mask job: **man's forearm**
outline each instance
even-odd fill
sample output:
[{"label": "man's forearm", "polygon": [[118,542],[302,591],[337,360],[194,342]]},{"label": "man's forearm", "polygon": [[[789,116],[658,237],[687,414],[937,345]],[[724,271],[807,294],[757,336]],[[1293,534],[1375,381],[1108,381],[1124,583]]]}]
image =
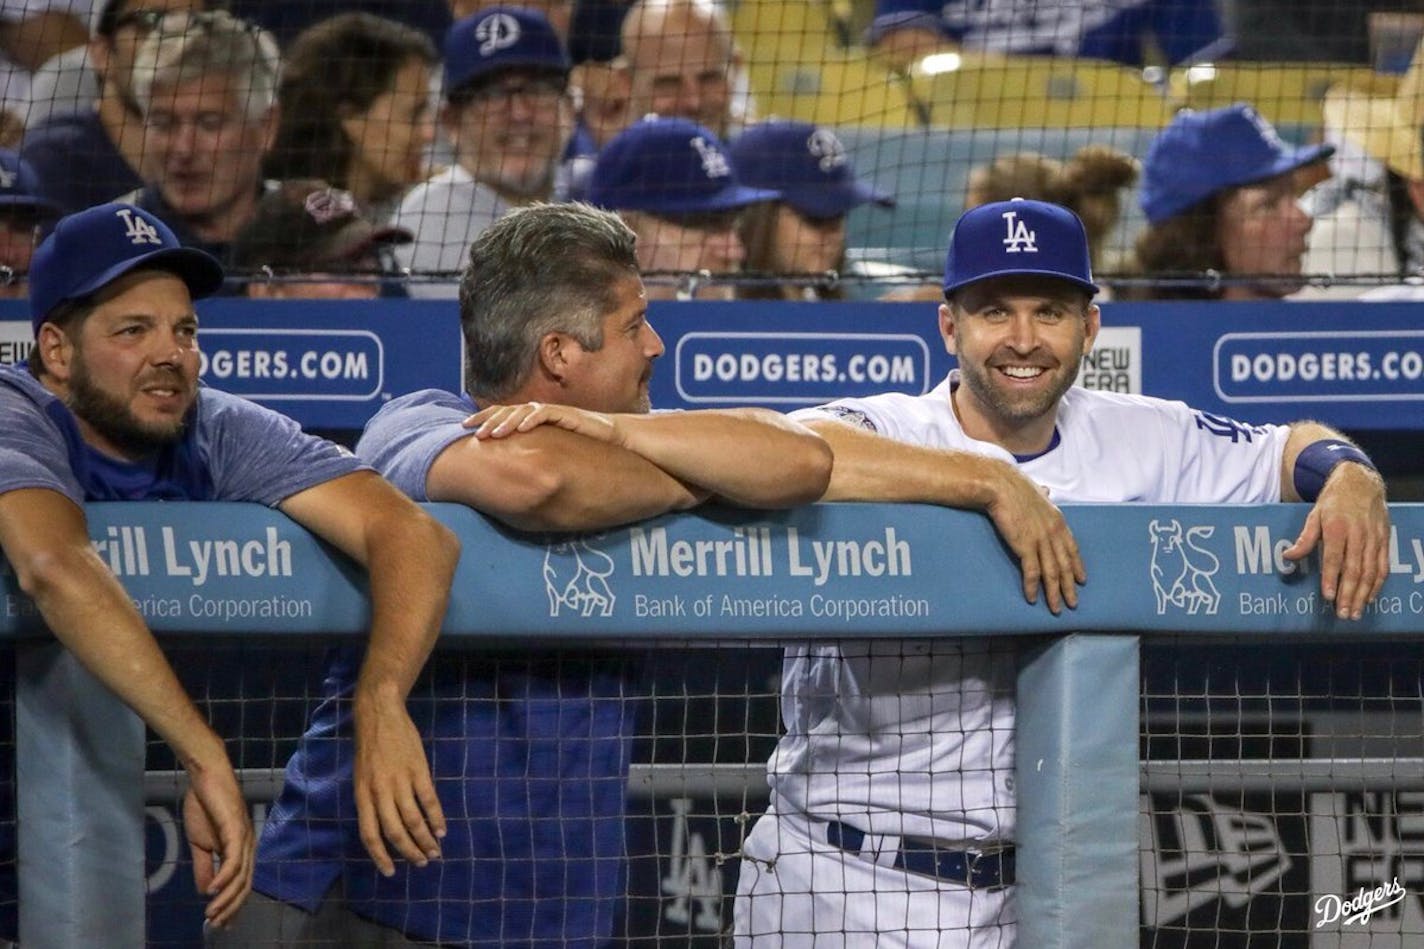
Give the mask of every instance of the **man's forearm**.
[{"label": "man's forearm", "polygon": [[225,749],[184,690],[156,642],[118,583],[102,564],[86,550],[51,558],[46,566],[22,579],[22,588],[32,596],[48,627],[83,665],[141,717],[171,747],[185,768],[207,768],[227,762]]},{"label": "man's forearm", "polygon": [[427,496],[432,500],[465,504],[522,531],[577,531],[598,530],[692,507],[706,497],[635,452],[550,426],[542,426],[513,437],[483,441],[472,437],[452,443],[435,461],[427,479]]},{"label": "man's forearm", "polygon": [[52,633],[97,677],[171,746],[185,767],[227,766],[226,750],[187,695],[154,638],[121,585],[92,550],[83,513],[72,501],[50,490],[26,489],[0,494],[0,544],[17,575],[21,587],[33,600]]},{"label": "man's forearm", "polygon": [[978,510],[987,509],[999,495],[998,483],[1017,474],[1006,462],[966,452],[942,450],[907,444],[833,420],[808,422],[808,427],[824,437],[833,450],[835,460],[829,486],[822,499],[826,501],[874,501],[924,503]]},{"label": "man's forearm", "polygon": [[372,612],[371,634],[359,681],[359,691],[403,702],[433,649],[447,606],[450,587],[460,547],[450,532],[432,519],[391,516],[371,524],[372,540],[366,565],[369,571]]},{"label": "man's forearm", "polygon": [[734,504],[759,508],[778,508],[813,502],[822,496],[831,475],[832,454],[829,445],[809,429],[774,412],[758,409],[723,410],[616,416],[616,424],[624,436],[624,446],[680,480],[694,484]]}]

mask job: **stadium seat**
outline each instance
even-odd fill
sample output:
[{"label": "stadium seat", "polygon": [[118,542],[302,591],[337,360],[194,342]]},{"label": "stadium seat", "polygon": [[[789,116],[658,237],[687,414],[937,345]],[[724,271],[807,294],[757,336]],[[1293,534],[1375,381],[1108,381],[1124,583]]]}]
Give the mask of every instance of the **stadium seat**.
[{"label": "stadium seat", "polygon": [[1322,102],[1327,90],[1336,83],[1345,83],[1368,94],[1383,96],[1394,95],[1400,77],[1379,74],[1366,67],[1321,63],[1243,63],[1194,65],[1174,72],[1169,83],[1174,98],[1189,108],[1210,109],[1240,101],[1250,103],[1274,125],[1318,127],[1322,124]]},{"label": "stadium seat", "polygon": [[947,128],[1007,129],[1028,127],[1059,128],[1162,127],[1175,109],[1160,89],[1143,79],[1143,71],[1101,61],[1056,57],[1004,56],[980,53],[940,53],[922,58],[911,69],[912,104],[927,112],[932,126]]},{"label": "stadium seat", "polygon": [[760,114],[834,125],[869,125],[890,128],[915,127],[923,123],[912,111],[905,87],[860,50],[842,48],[827,5],[796,0],[742,0],[732,18],[733,31],[745,59],[753,96]]}]

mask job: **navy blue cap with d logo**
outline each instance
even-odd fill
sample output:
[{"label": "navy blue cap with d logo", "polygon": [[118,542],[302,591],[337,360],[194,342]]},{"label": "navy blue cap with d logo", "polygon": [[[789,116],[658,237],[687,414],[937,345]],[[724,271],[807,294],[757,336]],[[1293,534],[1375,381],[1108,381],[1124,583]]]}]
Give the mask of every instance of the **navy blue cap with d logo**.
[{"label": "navy blue cap with d logo", "polygon": [[220,263],[204,251],[182,246],[170,228],[153,214],[129,204],[113,203],[93,207],[62,218],[34,252],[29,271],[29,293],[32,324],[36,332],[54,310],[62,304],[89,296],[120,277],[139,269],[167,271],[183,280],[194,299],[214,294],[223,284],[224,272]]},{"label": "navy blue cap with d logo", "polygon": [[564,45],[545,16],[540,12],[512,6],[492,6],[457,22],[448,31],[444,41],[444,93],[447,98],[468,84],[497,71],[518,68],[536,69],[566,75],[570,69],[570,61]]},{"label": "navy blue cap with d logo", "polygon": [[966,212],[957,223],[950,239],[943,285],[944,294],[948,295],[969,284],[989,278],[1016,275],[1036,275],[1062,279],[1094,295],[1099,289],[1093,282],[1086,232],[1080,219],[1069,209],[1047,202],[1017,198],[1010,201],[985,204]]}]

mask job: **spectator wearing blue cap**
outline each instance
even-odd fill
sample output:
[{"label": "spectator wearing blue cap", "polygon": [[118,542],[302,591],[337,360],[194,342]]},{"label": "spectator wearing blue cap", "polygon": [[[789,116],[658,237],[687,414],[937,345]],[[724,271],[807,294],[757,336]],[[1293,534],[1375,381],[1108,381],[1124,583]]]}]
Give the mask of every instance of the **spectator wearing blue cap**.
[{"label": "spectator wearing blue cap", "polygon": [[570,61],[562,40],[542,13],[514,6],[491,6],[453,24],[445,39],[441,125],[454,150],[454,164],[413,189],[400,203],[390,222],[415,234],[415,242],[397,251],[398,262],[417,274],[444,274],[447,280],[416,280],[410,287],[413,296],[455,298],[455,279],[472,240],[511,207],[555,198],[559,163],[573,130],[574,112],[568,88]]},{"label": "spectator wearing blue cap", "polygon": [[1283,141],[1270,123],[1251,107],[1241,103],[1209,111],[1184,110],[1151,142],[1145,162],[1139,200],[1149,224],[1136,242],[1136,268],[1148,277],[1172,275],[1177,281],[1154,284],[1140,294],[1151,299],[1277,299],[1293,293],[1303,285],[1303,261],[1313,220],[1299,203],[1301,172],[1329,158],[1335,148],[1328,144],[1294,147]]},{"label": "spectator wearing blue cap", "polygon": [[39,194],[39,180],[32,167],[11,150],[0,148],[0,298],[21,298],[27,294],[26,278],[37,241],[45,225],[58,216],[58,211],[53,204]]},{"label": "spectator wearing blue cap", "polygon": [[746,254],[737,231],[739,216],[754,203],[778,200],[781,192],[743,185],[729,151],[712,131],[686,118],[646,117],[614,137],[597,157],[589,182],[589,202],[620,214],[637,236],[638,260],[647,278],[649,299],[731,299],[732,286],[707,284],[703,276],[730,276],[740,271]]},{"label": "spectator wearing blue cap", "polygon": [[846,272],[846,216],[852,209],[869,204],[887,208],[895,205],[892,195],[857,177],[843,144],[832,130],[800,121],[768,121],[750,127],[730,143],[729,150],[738,174],[745,185],[778,191],[781,199],[753,206],[741,217],[740,236],[746,250],[745,269],[753,274],[817,276],[816,283],[748,283],[738,288],[738,298],[750,299],[822,300],[844,298],[844,290],[836,278]]},{"label": "spectator wearing blue cap", "polygon": [[[1320,548],[1321,590],[1339,618],[1358,620],[1388,574],[1389,519],[1382,480],[1362,451],[1317,422],[1252,427],[1202,415],[1180,402],[1082,388],[1073,384],[1101,324],[1085,226],[1069,209],[1024,199],[990,203],[964,213],[951,234],[938,330],[958,366],[927,394],[895,392],[837,401],[790,415],[826,439],[834,453],[831,482],[822,500],[927,503],[982,511],[991,519],[1021,570],[1023,597],[1032,604],[1042,595],[1053,614],[1076,606],[1087,573],[1057,504],[1146,502],[1152,504],[1315,502],[1300,536],[1283,555],[1296,562]],[[737,949],[793,946],[1006,947],[1016,945],[1016,849],[1014,647],[994,641],[842,642],[790,647],[782,670],[784,734],[767,768],[772,801],[743,844],[733,927]],[[1113,595],[1089,585],[1082,597]]]},{"label": "spectator wearing blue cap", "polygon": [[[207,917],[218,925],[230,920],[247,895],[253,870],[253,835],[245,804],[222,743],[189,700],[136,608],[91,547],[82,504],[99,501],[245,501],[276,507],[370,569],[373,624],[356,704],[367,706],[357,740],[368,746],[360,819],[371,827],[372,857],[389,865],[388,843],[408,859],[426,863],[444,826],[426,760],[405,709],[406,693],[435,640],[459,549],[454,537],[344,450],[302,432],[296,422],[261,406],[200,385],[195,299],[214,294],[223,284],[223,267],[207,253],[185,246],[157,216],[130,204],[105,204],[62,218],[33,255],[29,304],[36,341],[26,364],[0,367],[0,548],[58,641],[169,743],[192,779],[183,810],[199,893],[210,894]],[[419,821],[391,818],[406,801],[420,801]]]}]

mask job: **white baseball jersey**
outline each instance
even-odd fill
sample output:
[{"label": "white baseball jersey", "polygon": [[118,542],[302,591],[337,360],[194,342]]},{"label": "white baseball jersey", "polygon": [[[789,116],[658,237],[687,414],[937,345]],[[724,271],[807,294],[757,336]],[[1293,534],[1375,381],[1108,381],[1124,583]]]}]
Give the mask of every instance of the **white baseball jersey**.
[{"label": "white baseball jersey", "polygon": [[[872,834],[895,834],[968,842],[1012,841],[1014,832],[1013,749],[1015,662],[1008,649],[991,650],[987,639],[919,640],[809,644],[788,649],[783,668],[782,709],[786,732],[769,762],[769,779],[779,801],[815,818],[843,821]],[[1014,462],[1027,477],[1048,488],[1054,502],[1261,503],[1279,501],[1281,460],[1288,427],[1246,425],[1161,399],[1071,388],[1060,402],[1053,446],[1038,456],[1020,460],[996,445],[974,440],[963,432],[949,399],[958,371],[926,395],[889,394],[841,401],[792,413],[800,421],[835,418],[890,438],[927,447],[968,451]],[[1111,577],[1102,577],[1083,596],[1111,596]],[[973,564],[950,561],[945,569],[972,570]]]}]

